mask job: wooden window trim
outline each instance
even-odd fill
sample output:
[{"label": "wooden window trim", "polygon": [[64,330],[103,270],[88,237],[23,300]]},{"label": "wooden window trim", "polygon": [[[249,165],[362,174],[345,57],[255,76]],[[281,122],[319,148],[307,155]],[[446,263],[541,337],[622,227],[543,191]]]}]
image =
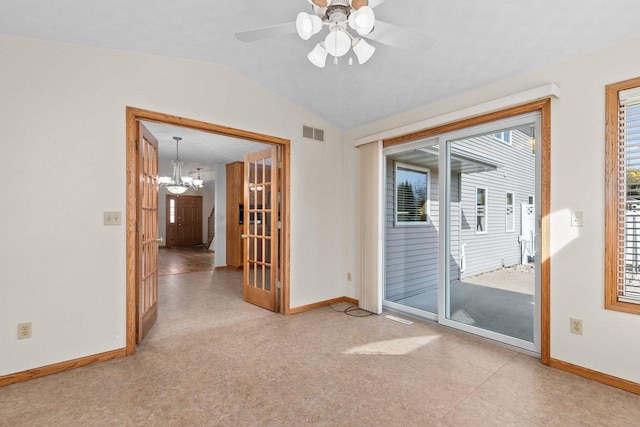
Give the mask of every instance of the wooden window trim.
[{"label": "wooden window trim", "polygon": [[618,300],[617,283],[618,229],[618,220],[617,209],[619,200],[617,188],[618,184],[617,173],[619,165],[618,160],[618,124],[619,92],[640,86],[640,77],[612,84],[606,86],[605,91],[606,135],[605,176],[605,309],[635,314],[640,314],[640,304],[631,303]]}]

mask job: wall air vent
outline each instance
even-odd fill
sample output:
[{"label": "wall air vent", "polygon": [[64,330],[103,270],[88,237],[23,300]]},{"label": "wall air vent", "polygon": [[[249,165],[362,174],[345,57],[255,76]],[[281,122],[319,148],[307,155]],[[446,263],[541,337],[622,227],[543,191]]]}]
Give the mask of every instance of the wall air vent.
[{"label": "wall air vent", "polygon": [[324,142],[324,130],[322,129],[314,128],[309,126],[303,125],[303,138],[313,140],[319,142]]}]

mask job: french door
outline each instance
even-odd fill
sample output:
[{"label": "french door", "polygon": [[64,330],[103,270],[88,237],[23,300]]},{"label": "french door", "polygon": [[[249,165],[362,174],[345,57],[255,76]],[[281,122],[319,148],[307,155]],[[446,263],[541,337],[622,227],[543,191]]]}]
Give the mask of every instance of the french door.
[{"label": "french door", "polygon": [[158,141],[141,122],[138,129],[140,145],[139,150],[138,177],[138,197],[140,201],[137,214],[138,231],[137,236],[137,244],[139,249],[136,269],[137,273],[136,282],[136,343],[140,344],[157,319],[158,313],[158,290],[157,267],[158,246],[159,242],[157,222],[158,210],[158,194],[157,190],[158,168]]},{"label": "french door", "polygon": [[244,233],[242,237],[244,241],[244,277],[243,294],[246,301],[276,312],[278,299],[279,277],[279,188],[278,147],[268,149],[245,156],[244,173]]}]

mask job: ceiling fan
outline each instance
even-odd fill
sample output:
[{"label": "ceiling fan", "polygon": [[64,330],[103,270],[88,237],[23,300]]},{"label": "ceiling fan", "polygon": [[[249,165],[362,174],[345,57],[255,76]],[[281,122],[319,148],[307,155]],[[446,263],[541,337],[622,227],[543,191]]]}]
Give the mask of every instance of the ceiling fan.
[{"label": "ceiling fan", "polygon": [[[307,0],[311,5],[312,13],[300,12],[295,22],[286,23],[239,32],[235,32],[236,38],[245,42],[249,42],[297,33],[303,40],[307,40],[322,30],[325,26],[329,28],[329,32],[325,39],[319,42],[307,56],[310,61],[318,67],[324,68],[328,53],[334,57],[334,63],[338,64],[338,58],[345,55],[352,50],[361,65],[370,59],[375,51],[375,47],[369,44],[364,38],[386,45],[403,49],[413,53],[417,53],[427,50],[433,43],[433,39],[426,35],[391,24],[376,19],[373,9],[386,0]],[[349,64],[352,64],[352,58],[349,58]]]}]

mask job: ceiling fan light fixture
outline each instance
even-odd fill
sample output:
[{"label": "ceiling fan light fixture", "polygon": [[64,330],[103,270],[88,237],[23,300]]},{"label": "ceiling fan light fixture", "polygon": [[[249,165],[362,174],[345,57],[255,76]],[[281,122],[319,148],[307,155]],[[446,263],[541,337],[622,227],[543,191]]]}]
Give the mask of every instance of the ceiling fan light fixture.
[{"label": "ceiling fan light fixture", "polygon": [[317,34],[321,30],[322,26],[322,20],[319,16],[315,15],[311,15],[304,12],[300,12],[297,17],[296,22],[296,28],[297,32],[301,39],[308,40],[312,35]]},{"label": "ceiling fan light fixture", "polygon": [[360,35],[363,36],[369,34],[373,30],[375,23],[375,16],[374,12],[372,8],[368,6],[363,6],[356,10],[349,15],[349,26],[354,30]]},{"label": "ceiling fan light fixture", "polygon": [[367,62],[371,58],[374,53],[376,49],[375,47],[366,42],[366,40],[359,38],[353,40],[353,50],[358,60],[359,64],[363,64]]},{"label": "ceiling fan light fixture", "polygon": [[351,47],[351,38],[347,32],[339,28],[337,28],[328,34],[325,40],[325,47],[328,53],[335,57],[340,57],[344,55],[348,52]]},{"label": "ceiling fan light fixture", "polygon": [[311,52],[307,56],[310,62],[314,65],[320,68],[324,68],[326,63],[326,59],[328,54],[327,50],[324,47],[322,43],[318,43]]}]

